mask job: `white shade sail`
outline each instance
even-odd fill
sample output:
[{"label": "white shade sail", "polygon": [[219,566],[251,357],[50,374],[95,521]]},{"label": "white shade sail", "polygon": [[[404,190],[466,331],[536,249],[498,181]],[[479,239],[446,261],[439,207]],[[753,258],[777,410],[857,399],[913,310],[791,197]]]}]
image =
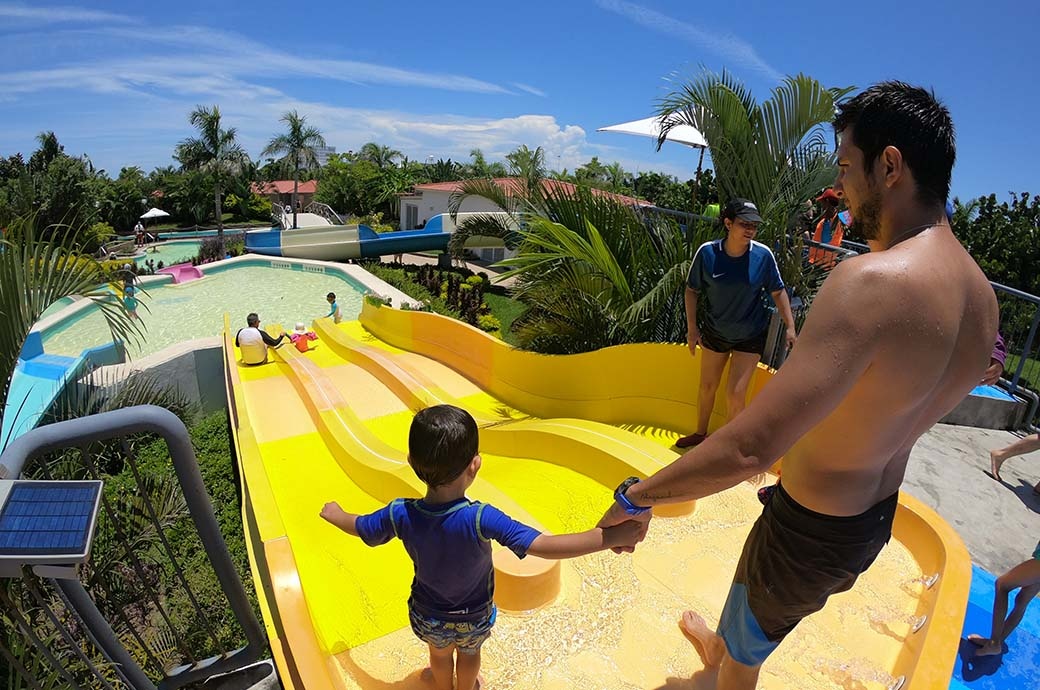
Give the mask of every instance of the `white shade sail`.
[{"label": "white shade sail", "polygon": [[[648,137],[658,139],[661,131],[661,122],[658,116],[638,120],[600,128],[595,131],[602,132],[616,132]],[[701,149],[707,148],[707,143],[700,131],[690,125],[680,125],[670,129],[665,140]]]}]

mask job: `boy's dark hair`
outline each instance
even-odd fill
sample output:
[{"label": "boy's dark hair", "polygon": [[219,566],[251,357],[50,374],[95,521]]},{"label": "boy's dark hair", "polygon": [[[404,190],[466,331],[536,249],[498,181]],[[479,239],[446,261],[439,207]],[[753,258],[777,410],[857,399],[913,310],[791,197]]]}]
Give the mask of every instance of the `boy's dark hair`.
[{"label": "boy's dark hair", "polygon": [[419,478],[431,488],[449,483],[459,477],[477,454],[479,437],[475,420],[468,412],[452,405],[437,405],[425,409],[416,414],[412,422],[409,435],[409,463]]},{"label": "boy's dark hair", "polygon": [[833,124],[836,134],[852,127],[852,143],[863,152],[865,169],[868,174],[886,146],[893,146],[900,151],[917,184],[917,197],[920,202],[943,204],[949,195],[950,181],[956,154],[954,128],[948,109],[931,93],[922,88],[897,81],[886,81],[875,85],[839,105]]},{"label": "boy's dark hair", "polygon": [[327,295],[327,299],[330,299],[335,300],[336,298],[336,296],[334,292],[329,292]]}]

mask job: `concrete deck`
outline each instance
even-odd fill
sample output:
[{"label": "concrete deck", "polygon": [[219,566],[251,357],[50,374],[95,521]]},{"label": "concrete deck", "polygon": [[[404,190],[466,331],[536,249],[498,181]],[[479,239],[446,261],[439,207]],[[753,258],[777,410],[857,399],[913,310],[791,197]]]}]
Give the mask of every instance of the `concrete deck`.
[{"label": "concrete deck", "polygon": [[1040,478],[1040,452],[1009,459],[1001,469],[1002,483],[990,478],[989,450],[1006,446],[1019,438],[1010,432],[937,424],[919,440],[911,455],[902,489],[929,505],[953,526],[965,542],[975,564],[997,576],[1030,557],[1040,537],[1040,496],[1033,494],[1032,488]]}]

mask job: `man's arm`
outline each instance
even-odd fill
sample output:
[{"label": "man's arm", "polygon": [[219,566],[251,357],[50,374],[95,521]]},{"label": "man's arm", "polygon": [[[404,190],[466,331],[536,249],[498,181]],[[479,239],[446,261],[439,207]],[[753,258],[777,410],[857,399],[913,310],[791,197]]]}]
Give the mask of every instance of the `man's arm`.
[{"label": "man's arm", "polygon": [[281,334],[277,337],[279,338],[274,338],[267,333],[266,331],[261,329],[260,331],[262,338],[266,345],[273,347],[279,345],[286,336],[285,332]]},{"label": "man's arm", "polygon": [[[777,459],[838,406],[871,363],[888,320],[878,295],[885,283],[866,256],[838,264],[822,287],[807,318],[797,346],[778,372],[740,415],[668,466],[627,490],[626,495],[637,507],[686,501],[717,493],[768,469]],[[630,518],[615,504],[599,524],[601,527]]]}]

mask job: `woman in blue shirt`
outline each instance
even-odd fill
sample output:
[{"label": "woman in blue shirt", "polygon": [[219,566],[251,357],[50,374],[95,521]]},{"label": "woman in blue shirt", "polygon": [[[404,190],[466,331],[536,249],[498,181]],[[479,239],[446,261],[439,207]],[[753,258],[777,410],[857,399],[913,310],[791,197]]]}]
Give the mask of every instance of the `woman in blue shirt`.
[{"label": "woman in blue shirt", "polygon": [[[688,346],[695,356],[697,344],[701,345],[701,361],[696,433],[680,438],[675,444],[681,449],[696,446],[706,438],[710,417],[725,365],[731,363],[726,389],[728,419],[732,419],[745,407],[747,389],[752,375],[764,349],[770,316],[764,301],[764,292],[771,294],[785,323],[787,347],[793,346],[796,334],[790,302],[774,256],[768,246],[754,241],[761,218],[755,203],[738,197],[730,201],[720,215],[727,233],[724,238],[701,245],[694,256],[685,291],[685,305],[688,327]],[[704,305],[698,321],[698,307],[703,299]]]}]

